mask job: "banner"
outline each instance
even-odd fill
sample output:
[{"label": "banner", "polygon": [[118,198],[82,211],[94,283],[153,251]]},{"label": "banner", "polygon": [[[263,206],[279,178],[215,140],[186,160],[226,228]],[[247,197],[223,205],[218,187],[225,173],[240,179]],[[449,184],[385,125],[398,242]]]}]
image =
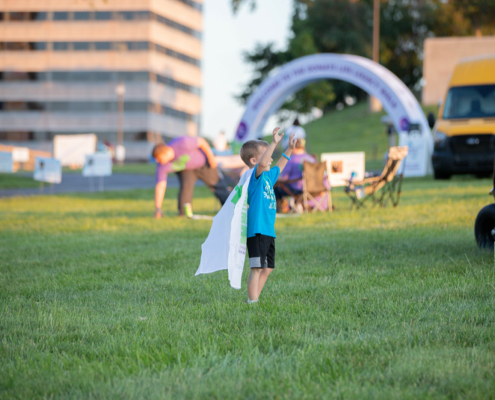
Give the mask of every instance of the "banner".
[{"label": "banner", "polygon": [[208,236],[202,247],[202,251],[200,265],[195,275],[215,272],[221,270],[228,269],[228,275],[231,286],[237,289],[241,289],[241,281],[246,252],[247,222],[247,190],[253,169],[250,169],[242,175],[238,185],[234,189],[221,209],[213,219],[212,227]]},{"label": "banner", "polygon": [[55,159],[59,160],[62,166],[83,166],[85,162],[85,157],[94,153],[96,148],[97,140],[97,136],[94,134],[74,134],[72,135],[56,135],[53,140],[54,156]]}]

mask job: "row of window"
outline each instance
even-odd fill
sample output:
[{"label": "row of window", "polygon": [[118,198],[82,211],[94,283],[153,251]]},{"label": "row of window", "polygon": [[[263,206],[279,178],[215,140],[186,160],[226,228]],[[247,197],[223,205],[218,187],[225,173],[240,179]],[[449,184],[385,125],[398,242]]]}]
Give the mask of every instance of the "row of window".
[{"label": "row of window", "polygon": [[201,62],[197,59],[167,48],[160,45],[145,41],[108,42],[81,42],[0,42],[0,51],[140,51],[153,50],[186,62],[196,66],[200,67]]},{"label": "row of window", "polygon": [[[93,101],[79,102],[54,101],[52,102],[0,102],[0,111],[9,112],[43,111],[56,112],[116,112],[118,109],[118,102],[103,101],[97,102]],[[124,101],[124,112],[148,112],[166,115],[188,121],[198,122],[198,116],[181,111],[159,104],[149,102],[129,101]]]},{"label": "row of window", "polygon": [[188,27],[155,13],[148,11],[112,11],[91,12],[87,11],[75,12],[62,12],[32,12],[0,13],[0,21],[14,21],[42,21],[46,20],[61,21],[108,21],[112,20],[127,21],[156,21],[165,25],[181,31],[197,38],[201,40],[201,32]]},{"label": "row of window", "polygon": [[34,81],[73,82],[117,82],[121,81],[126,82],[157,82],[176,89],[180,89],[197,95],[201,95],[201,88],[186,84],[165,76],[145,71],[55,71],[33,72],[11,72],[5,71],[0,73],[0,81],[10,82],[25,81]]}]

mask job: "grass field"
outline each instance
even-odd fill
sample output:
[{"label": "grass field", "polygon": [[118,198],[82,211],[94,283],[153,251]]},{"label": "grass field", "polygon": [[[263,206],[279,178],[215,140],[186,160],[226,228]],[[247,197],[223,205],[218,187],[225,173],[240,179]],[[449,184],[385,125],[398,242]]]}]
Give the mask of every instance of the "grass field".
[{"label": "grass field", "polygon": [[16,173],[0,173],[0,189],[18,189],[31,188],[35,188],[40,186],[40,182],[32,180],[32,177],[22,176]]},{"label": "grass field", "polygon": [[[168,190],[164,206],[165,218],[157,221],[150,218],[153,210],[152,191],[107,192],[81,195],[0,199],[0,399],[106,399],[215,399],[327,398],[378,399],[462,399],[495,398],[495,274],[493,254],[477,250],[473,235],[474,218],[481,207],[489,203],[490,180],[457,179],[443,183],[427,179],[406,180],[402,201],[398,208],[347,212],[348,201],[339,189],[333,190],[337,211],[277,220],[277,266],[257,304],[248,306],[245,279],[240,292],[229,287],[226,271],[195,278],[202,244],[208,234],[210,222],[175,218],[175,190]],[[194,211],[213,214],[217,206],[208,191],[198,188]]]}]

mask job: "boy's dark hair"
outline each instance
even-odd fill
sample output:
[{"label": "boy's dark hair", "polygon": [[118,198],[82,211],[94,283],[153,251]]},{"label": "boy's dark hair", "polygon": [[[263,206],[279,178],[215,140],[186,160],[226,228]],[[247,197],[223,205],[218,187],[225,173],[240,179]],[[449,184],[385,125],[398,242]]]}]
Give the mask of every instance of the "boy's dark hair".
[{"label": "boy's dark hair", "polygon": [[250,159],[257,156],[259,152],[261,147],[265,148],[269,146],[267,142],[262,140],[252,140],[245,142],[242,146],[240,150],[240,156],[243,161],[248,167],[252,168],[255,166],[250,164]]}]

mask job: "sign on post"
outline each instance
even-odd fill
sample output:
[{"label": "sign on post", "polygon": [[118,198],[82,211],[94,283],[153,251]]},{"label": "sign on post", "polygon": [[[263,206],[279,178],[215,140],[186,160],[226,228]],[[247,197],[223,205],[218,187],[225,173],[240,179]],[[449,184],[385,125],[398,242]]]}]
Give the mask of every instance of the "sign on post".
[{"label": "sign on post", "polygon": [[12,157],[14,162],[17,162],[24,163],[29,161],[29,148],[23,147],[14,147],[12,151]]},{"label": "sign on post", "polygon": [[90,177],[95,176],[99,177],[108,176],[112,175],[112,159],[110,153],[95,153],[91,155],[87,155],[82,173],[86,177]]},{"label": "sign on post", "polygon": [[52,183],[61,183],[62,175],[62,170],[60,161],[53,158],[45,158],[39,157],[36,158],[35,169],[33,178],[38,181]]},{"label": "sign on post", "polygon": [[355,173],[354,180],[363,180],[365,172],[365,152],[343,152],[341,153],[325,153],[321,154],[321,161],[327,161],[327,169],[329,173],[330,182],[332,187],[343,186],[347,186],[352,173]]},{"label": "sign on post", "polygon": [[0,172],[7,173],[13,173],[13,160],[12,153],[10,152],[6,152],[0,151]]},{"label": "sign on post", "polygon": [[97,136],[94,134],[75,134],[71,135],[55,135],[53,145],[54,151],[54,158],[60,161],[61,165],[66,166],[83,166],[85,162],[85,157],[95,152],[97,141]]}]

